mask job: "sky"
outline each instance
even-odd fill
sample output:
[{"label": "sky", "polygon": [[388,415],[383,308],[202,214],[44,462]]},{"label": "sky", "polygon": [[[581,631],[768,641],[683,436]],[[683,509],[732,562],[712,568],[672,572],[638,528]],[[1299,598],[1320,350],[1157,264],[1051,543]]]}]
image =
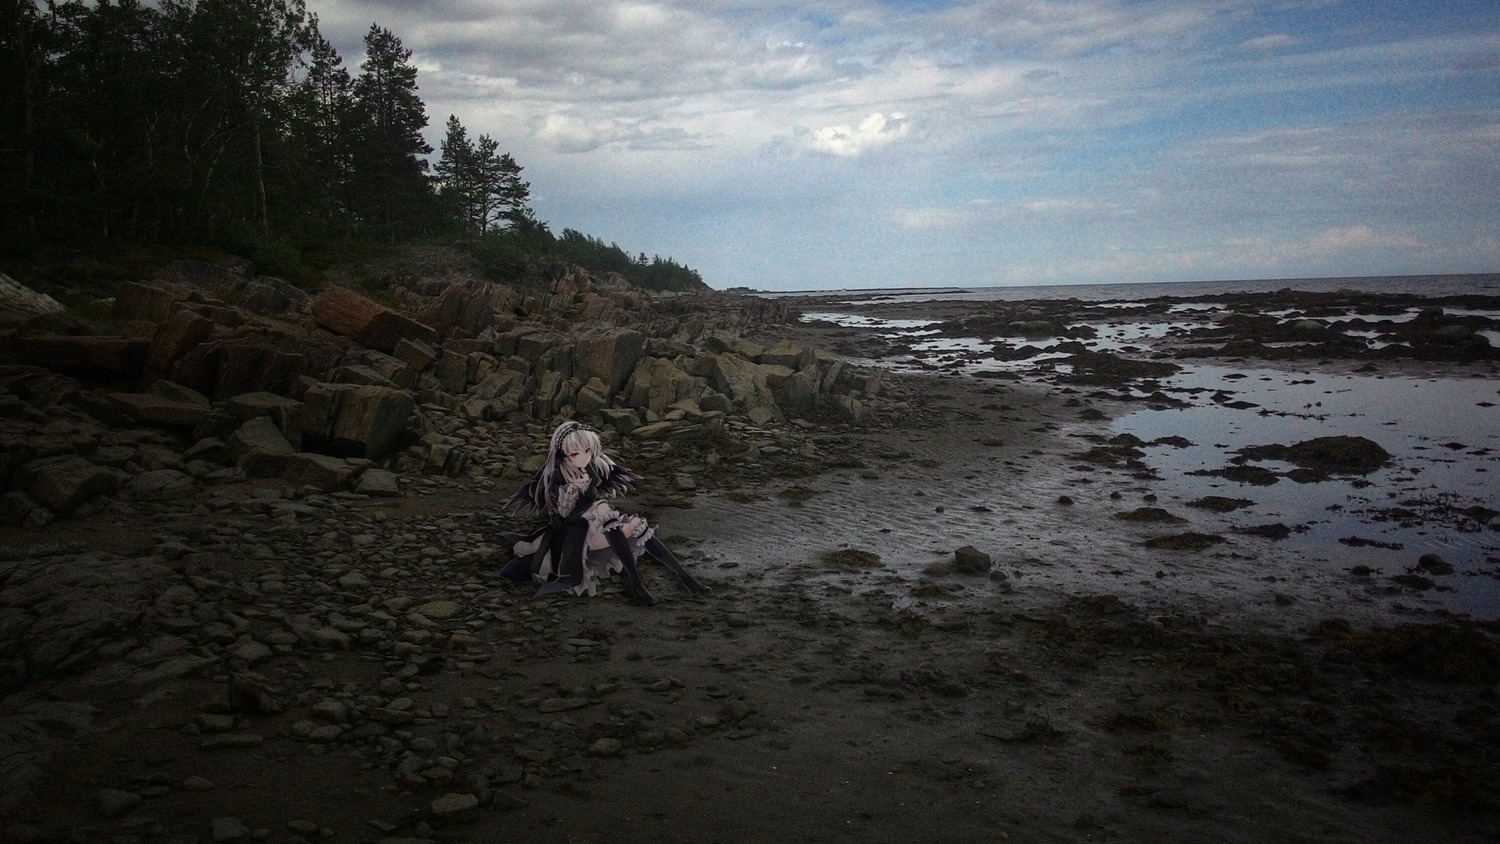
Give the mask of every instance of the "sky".
[{"label": "sky", "polygon": [[711,286],[782,290],[940,286],[959,287],[1500,272],[1500,1],[1476,0],[812,0],[795,4],[723,0],[307,0],[353,74],[371,23],[390,29],[411,51],[435,149],[450,113],[475,137],[488,133],[523,166],[537,219],[696,268]]}]

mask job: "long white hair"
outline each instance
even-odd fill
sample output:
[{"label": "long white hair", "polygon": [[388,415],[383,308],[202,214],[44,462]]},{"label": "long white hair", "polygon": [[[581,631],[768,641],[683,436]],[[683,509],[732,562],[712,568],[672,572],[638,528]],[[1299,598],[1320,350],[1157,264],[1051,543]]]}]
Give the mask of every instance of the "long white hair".
[{"label": "long white hair", "polygon": [[605,454],[598,434],[591,427],[575,421],[568,421],[558,426],[552,434],[546,467],[542,475],[549,480],[558,472],[565,478],[575,477],[578,472],[566,458],[566,454],[587,450],[593,455],[587,467],[595,482],[608,478],[614,466],[613,461]]}]

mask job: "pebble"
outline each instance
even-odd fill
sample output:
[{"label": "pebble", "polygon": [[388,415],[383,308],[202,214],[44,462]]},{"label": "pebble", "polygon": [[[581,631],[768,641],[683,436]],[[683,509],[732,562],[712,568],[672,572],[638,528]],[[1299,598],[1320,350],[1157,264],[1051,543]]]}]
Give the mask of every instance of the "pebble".
[{"label": "pebble", "polygon": [[211,841],[216,842],[228,842],[244,840],[251,837],[252,831],[242,820],[236,817],[220,817],[211,819]]},{"label": "pebble", "polygon": [[593,743],[589,748],[589,754],[598,757],[611,757],[620,753],[623,748],[623,744],[620,740],[612,738],[600,738]]},{"label": "pebble", "polygon": [[431,815],[436,819],[449,819],[469,813],[478,808],[479,804],[478,798],[472,794],[460,793],[449,793],[432,801],[430,805]]},{"label": "pebble", "polygon": [[126,813],[141,803],[143,798],[135,793],[118,789],[106,788],[99,790],[96,794],[95,806],[99,814],[106,818],[116,818]]}]

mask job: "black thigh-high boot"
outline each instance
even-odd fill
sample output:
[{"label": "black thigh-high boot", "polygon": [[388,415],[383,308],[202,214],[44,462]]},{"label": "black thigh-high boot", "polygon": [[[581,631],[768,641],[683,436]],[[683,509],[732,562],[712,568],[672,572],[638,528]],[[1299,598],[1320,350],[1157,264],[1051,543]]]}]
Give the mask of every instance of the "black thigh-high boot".
[{"label": "black thigh-high boot", "polygon": [[514,558],[499,571],[499,576],[508,581],[519,583],[531,582],[532,578],[531,556]]},{"label": "black thigh-high boot", "polygon": [[698,581],[689,573],[685,569],[660,539],[653,535],[645,544],[645,550],[654,558],[673,573],[692,594],[699,595],[707,594],[711,591],[709,587]]},{"label": "black thigh-high boot", "polygon": [[637,569],[635,556],[630,547],[629,541],[617,527],[606,532],[605,536],[616,556],[621,562],[626,574],[630,590],[638,602],[646,606],[654,605],[657,601],[646,588]]}]

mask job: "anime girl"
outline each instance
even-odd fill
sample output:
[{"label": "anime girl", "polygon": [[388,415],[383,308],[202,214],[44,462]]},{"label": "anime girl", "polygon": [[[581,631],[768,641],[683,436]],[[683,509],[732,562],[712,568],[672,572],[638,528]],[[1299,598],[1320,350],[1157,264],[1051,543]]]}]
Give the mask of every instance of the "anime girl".
[{"label": "anime girl", "polygon": [[656,603],[638,573],[636,562],[641,553],[647,553],[671,571],[693,595],[711,591],[686,571],[642,517],[619,513],[605,500],[627,491],[638,476],[605,456],[599,436],[592,428],[577,422],[564,422],[553,431],[546,462],[536,476],[517,491],[507,504],[512,509],[548,515],[549,523],[527,536],[508,532],[502,535],[514,542],[515,558],[502,568],[499,575],[512,582],[542,582],[538,596],[559,592],[594,595],[599,580],[623,569],[633,597],[647,607]]}]

